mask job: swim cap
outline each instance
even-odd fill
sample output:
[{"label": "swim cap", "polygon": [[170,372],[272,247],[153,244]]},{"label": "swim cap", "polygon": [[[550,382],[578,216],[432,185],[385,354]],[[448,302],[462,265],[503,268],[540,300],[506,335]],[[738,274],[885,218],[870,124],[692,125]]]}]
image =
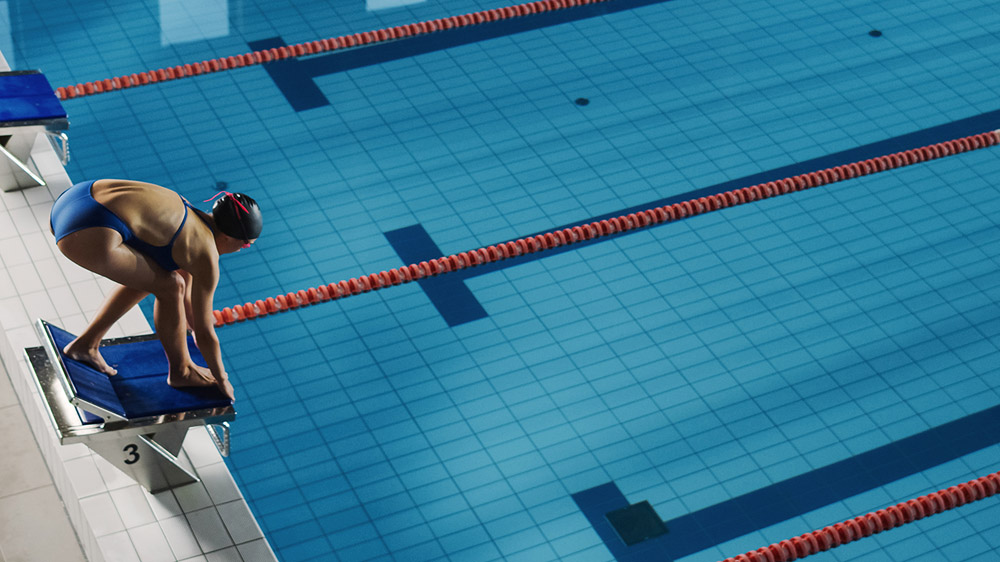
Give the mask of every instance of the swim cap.
[{"label": "swim cap", "polygon": [[215,201],[212,210],[212,214],[216,227],[223,233],[234,238],[249,241],[258,238],[262,230],[262,215],[258,205],[254,199],[242,193],[228,193]]}]

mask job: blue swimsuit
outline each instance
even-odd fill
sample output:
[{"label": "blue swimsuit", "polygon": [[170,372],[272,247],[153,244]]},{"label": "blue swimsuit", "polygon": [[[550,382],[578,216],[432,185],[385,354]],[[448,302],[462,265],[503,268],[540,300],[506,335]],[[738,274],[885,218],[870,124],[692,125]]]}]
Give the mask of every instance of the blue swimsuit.
[{"label": "blue swimsuit", "polygon": [[103,227],[113,229],[121,235],[124,243],[151,258],[164,269],[170,272],[180,268],[172,257],[172,249],[175,241],[186,221],[190,205],[182,198],[185,208],[184,218],[168,244],[163,246],[155,246],[147,243],[136,236],[127,224],[111,211],[94,199],[91,193],[91,187],[96,180],[77,183],[61,194],[54,203],[50,215],[50,223],[57,242],[71,233],[91,227]]}]

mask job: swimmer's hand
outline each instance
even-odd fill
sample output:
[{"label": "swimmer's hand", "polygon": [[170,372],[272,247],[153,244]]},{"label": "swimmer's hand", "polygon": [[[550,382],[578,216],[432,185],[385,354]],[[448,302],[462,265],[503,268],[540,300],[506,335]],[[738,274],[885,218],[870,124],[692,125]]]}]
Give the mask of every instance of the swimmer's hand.
[{"label": "swimmer's hand", "polygon": [[176,388],[213,386],[216,382],[208,369],[195,364],[190,361],[183,369],[171,370],[168,374],[168,384]]},{"label": "swimmer's hand", "polygon": [[191,362],[187,365],[185,369],[181,370],[176,374],[172,372],[168,374],[168,384],[176,388],[191,387],[204,387],[217,386],[221,392],[231,400],[235,400],[233,386],[229,383],[227,374],[223,373],[221,380],[215,378],[209,369]]},{"label": "swimmer's hand", "polygon": [[216,383],[221,392],[225,395],[231,400],[235,401],[234,388],[228,380],[228,375],[223,372],[221,379],[217,379]]}]

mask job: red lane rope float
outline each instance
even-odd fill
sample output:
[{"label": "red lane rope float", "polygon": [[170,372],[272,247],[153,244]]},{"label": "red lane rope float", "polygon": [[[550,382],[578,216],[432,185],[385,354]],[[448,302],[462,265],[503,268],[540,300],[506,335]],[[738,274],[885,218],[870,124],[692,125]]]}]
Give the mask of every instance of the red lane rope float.
[{"label": "red lane rope float", "polygon": [[56,94],[59,99],[64,100],[150,84],[260,64],[282,59],[302,56],[378,43],[483,23],[528,16],[536,13],[560,10],[590,4],[604,3],[612,0],[540,0],[534,2],[425,21],[410,24],[312,41],[181,65],[56,88]]},{"label": "red lane rope float", "polygon": [[1000,131],[992,131],[853,163],[655,208],[476,249],[333,283],[213,311],[216,327],[380,289],[450,272],[627,231],[682,219],[688,217],[841,181],[1000,144]]},{"label": "red lane rope float", "polygon": [[857,517],[730,558],[726,558],[724,562],[785,562],[792,561],[821,552],[945,511],[992,496],[1000,492],[1000,471],[979,478]]}]

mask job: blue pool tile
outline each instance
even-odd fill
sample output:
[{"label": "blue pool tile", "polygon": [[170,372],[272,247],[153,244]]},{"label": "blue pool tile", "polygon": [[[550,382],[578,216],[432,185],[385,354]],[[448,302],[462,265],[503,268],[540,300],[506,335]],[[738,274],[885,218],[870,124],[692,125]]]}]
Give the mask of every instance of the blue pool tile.
[{"label": "blue pool tile", "polygon": [[[828,186],[649,229],[466,280],[489,317],[449,329],[416,283],[313,307],[219,330],[228,367],[244,395],[229,464],[281,560],[613,560],[607,548],[567,496],[614,479],[633,502],[647,496],[679,513],[745,493],[995,405],[989,384],[996,348],[996,189],[990,179],[996,156],[987,150]],[[67,101],[76,133],[70,176],[140,177],[176,187],[191,199],[220,180],[263,195],[269,224],[255,251],[225,258],[216,304],[239,302],[400,265],[382,233],[420,223],[444,251],[456,251],[589,220],[597,215],[994,111],[995,72],[977,38],[988,34],[995,19],[985,3],[917,3],[909,9],[750,3],[739,8],[666,2],[313,79],[333,106],[296,113],[260,67]],[[72,26],[57,50],[16,34],[18,57],[65,82],[246,50],[246,42],[281,35],[288,43],[494,7],[485,1],[463,0],[368,11],[360,5],[310,5],[280,15],[247,5],[229,36],[163,47],[152,12],[135,8],[55,10],[33,5],[17,13],[35,27]],[[996,551],[991,514],[931,520],[841,548],[823,556],[846,560],[987,560]],[[921,489],[893,489],[840,507],[839,520],[970,476],[929,470]],[[732,551],[710,548],[690,559],[715,560],[826,524],[806,517],[750,535]],[[497,518],[482,523],[471,512],[495,503]],[[95,36],[107,47],[101,54],[86,48]],[[866,35],[878,23],[886,37]]]}]

